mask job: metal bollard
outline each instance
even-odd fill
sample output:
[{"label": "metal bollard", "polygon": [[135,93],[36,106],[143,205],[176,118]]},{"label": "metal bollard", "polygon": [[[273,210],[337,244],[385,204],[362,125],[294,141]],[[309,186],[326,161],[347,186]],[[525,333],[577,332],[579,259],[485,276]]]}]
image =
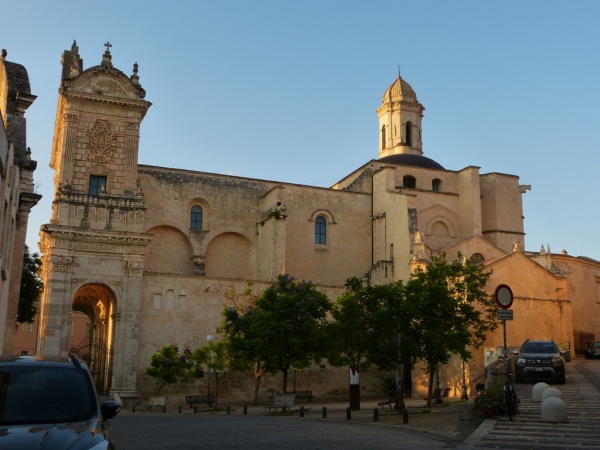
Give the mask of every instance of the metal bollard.
[{"label": "metal bollard", "polygon": [[230,414],[230,407],[228,404],[227,409],[227,414]]},{"label": "metal bollard", "polygon": [[243,414],[246,415],[247,415],[247,407],[248,406],[244,405]]},{"label": "metal bollard", "polygon": [[301,406],[300,409],[300,417],[304,417],[304,406]]},{"label": "metal bollard", "polygon": [[378,408],[374,408],[373,413],[374,422],[375,421],[379,421],[379,412]]},{"label": "metal bollard", "polygon": [[322,418],[327,418],[327,408],[324,406],[322,409]]},{"label": "metal bollard", "polygon": [[166,413],[166,405],[163,405],[163,409],[162,407],[163,411],[161,412]]},{"label": "metal bollard", "polygon": [[407,406],[405,406],[402,413],[403,417],[403,422],[404,424],[408,424],[409,422],[409,418],[408,411],[406,407]]},{"label": "metal bollard", "polygon": [[136,407],[134,404],[133,407],[132,412],[135,413]]},{"label": "metal bollard", "polygon": [[198,413],[197,412],[197,407],[198,406],[194,405],[194,414]]},{"label": "metal bollard", "polygon": [[347,420],[351,420],[351,408],[349,407],[347,407],[346,412],[346,418]]},{"label": "metal bollard", "polygon": [[179,408],[179,412],[181,415],[182,411],[182,407],[180,404]]}]

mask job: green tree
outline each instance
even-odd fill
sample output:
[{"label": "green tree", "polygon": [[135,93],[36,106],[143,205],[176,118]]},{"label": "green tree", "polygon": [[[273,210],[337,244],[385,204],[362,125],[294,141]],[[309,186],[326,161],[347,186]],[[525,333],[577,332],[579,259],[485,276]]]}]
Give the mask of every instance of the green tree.
[{"label": "green tree", "polygon": [[219,389],[220,380],[226,375],[230,360],[227,349],[227,344],[223,341],[215,343],[211,342],[206,346],[196,349],[191,356],[192,367],[197,368],[202,367],[206,367],[209,372],[212,372],[213,376],[209,375],[215,382],[215,398],[214,409],[217,408]]},{"label": "green tree", "polygon": [[264,357],[262,336],[252,332],[252,312],[255,302],[261,295],[254,293],[252,281],[248,281],[245,290],[237,294],[233,288],[224,294],[230,306],[226,306],[222,312],[223,320],[222,324],[218,331],[223,336],[230,359],[230,370],[242,372],[252,369],[254,377],[253,405],[257,404],[261,377],[266,373],[266,362],[260,359]]},{"label": "green tree", "polygon": [[408,354],[408,341],[400,340],[401,321],[403,314],[402,310],[404,296],[402,282],[382,285],[364,286],[362,279],[352,278],[346,281],[346,292],[339,297],[335,308],[332,313],[334,321],[331,326],[332,332],[332,341],[334,346],[328,359],[333,366],[357,366],[362,369],[366,369],[371,365],[375,365],[381,370],[399,370],[401,363],[400,359],[401,355]]},{"label": "green tree", "polygon": [[493,299],[485,291],[491,272],[484,271],[483,267],[460,261],[461,255],[450,263],[446,262],[445,254],[433,259],[433,264],[415,271],[405,285],[405,304],[403,310],[404,316],[402,322],[402,337],[411,343],[412,356],[424,362],[430,376],[428,392],[428,407],[431,402],[434,371],[440,363],[447,363],[453,353],[467,361],[472,356],[470,348],[479,348],[485,341],[487,333],[498,326]]},{"label": "green tree", "polygon": [[37,275],[42,263],[38,253],[31,254],[27,245],[25,246],[18,306],[17,323],[32,323],[38,311],[38,305],[40,296],[43,289],[43,282]]},{"label": "green tree", "polygon": [[332,304],[324,293],[317,290],[316,286],[309,281],[296,282],[292,276],[285,274],[278,276],[276,283],[265,290],[252,307],[241,313],[232,307],[225,309],[223,330],[229,340],[233,337],[238,340],[238,351],[231,356],[234,361],[244,349],[241,339],[247,340],[248,345],[244,350],[248,352],[244,358],[251,361],[259,361],[268,373],[283,372],[283,393],[287,392],[288,371],[292,366],[296,369],[308,368],[313,361],[318,361],[326,356],[329,347],[327,314],[332,308]]},{"label": "green tree", "polygon": [[145,374],[154,378],[160,383],[157,391],[155,395],[159,394],[163,386],[177,383],[182,379],[194,374],[191,370],[190,358],[192,354],[191,350],[186,346],[184,346],[182,354],[179,353],[179,349],[176,343],[171,343],[160,349],[151,356],[150,366],[145,369]]}]

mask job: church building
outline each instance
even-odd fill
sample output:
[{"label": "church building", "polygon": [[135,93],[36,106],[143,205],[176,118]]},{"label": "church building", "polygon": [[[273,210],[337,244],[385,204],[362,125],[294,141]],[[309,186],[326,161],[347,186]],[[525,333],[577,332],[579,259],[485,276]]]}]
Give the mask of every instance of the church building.
[{"label": "church building", "polygon": [[[97,362],[92,369],[99,391],[118,393],[127,401],[150,396],[156,382],[143,374],[153,352],[173,341],[195,347],[206,345],[206,335],[215,334],[228,290],[243,291],[249,279],[258,293],[283,273],[314,282],[335,301],[348,277],[359,276],[376,285],[409,278],[412,268],[444,252],[453,259],[459,252],[475,264],[484,264],[492,270],[491,293],[499,283],[510,284],[515,295],[515,320],[507,325],[511,346],[518,346],[527,338],[549,338],[573,345],[575,330],[600,336],[600,262],[543,251],[526,253],[522,197],[531,186],[520,184],[518,176],[499,173],[481,173],[476,165],[453,171],[423,155],[422,134],[423,107],[411,86],[399,75],[384,93],[378,112],[379,154],[366,150],[365,157],[376,156],[329,188],[209,173],[196,170],[140,165],[138,144],[143,120],[151,107],[134,63],[131,76],[113,67],[109,45],[99,64],[85,69],[75,42],[63,55],[51,166],[55,171],[52,215],[40,232],[45,288],[39,319],[37,353],[55,355],[69,353],[70,323],[74,311],[85,313],[91,321],[91,335],[76,350]],[[311,389],[317,396],[334,395],[348,388],[347,371],[321,365],[298,373],[298,388]],[[480,381],[488,354],[503,343],[499,331],[490,334],[489,347],[476,352],[468,365],[469,387]],[[225,399],[250,398],[253,377],[229,374],[225,381]],[[364,395],[382,395],[382,375],[374,372],[360,378]],[[458,386],[458,376],[451,364],[439,373],[447,386]],[[280,380],[264,376],[261,393],[280,388]],[[423,374],[417,369],[412,374],[417,390]],[[174,402],[182,399],[185,391],[168,393]]]}]

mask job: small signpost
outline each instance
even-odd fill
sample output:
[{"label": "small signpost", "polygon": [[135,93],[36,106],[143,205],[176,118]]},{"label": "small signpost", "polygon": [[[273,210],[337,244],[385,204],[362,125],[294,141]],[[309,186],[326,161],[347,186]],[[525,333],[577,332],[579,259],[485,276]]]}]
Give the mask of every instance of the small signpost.
[{"label": "small signpost", "polygon": [[510,309],[513,303],[514,297],[511,288],[505,284],[499,284],[495,291],[495,299],[496,303],[499,308],[497,313],[498,315],[498,319],[502,320],[503,325],[504,347],[504,355],[505,371],[508,381],[509,373],[510,373],[509,369],[508,354],[506,334],[506,320],[513,320],[513,311]]}]

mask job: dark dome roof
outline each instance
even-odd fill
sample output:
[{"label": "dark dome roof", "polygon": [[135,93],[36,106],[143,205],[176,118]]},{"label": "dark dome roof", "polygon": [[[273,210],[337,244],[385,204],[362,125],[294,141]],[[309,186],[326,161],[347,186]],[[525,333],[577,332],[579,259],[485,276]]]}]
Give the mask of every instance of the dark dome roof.
[{"label": "dark dome roof", "polygon": [[409,154],[395,154],[378,159],[379,162],[395,164],[399,164],[415,166],[429,168],[445,170],[443,166],[431,159],[421,155]]}]

